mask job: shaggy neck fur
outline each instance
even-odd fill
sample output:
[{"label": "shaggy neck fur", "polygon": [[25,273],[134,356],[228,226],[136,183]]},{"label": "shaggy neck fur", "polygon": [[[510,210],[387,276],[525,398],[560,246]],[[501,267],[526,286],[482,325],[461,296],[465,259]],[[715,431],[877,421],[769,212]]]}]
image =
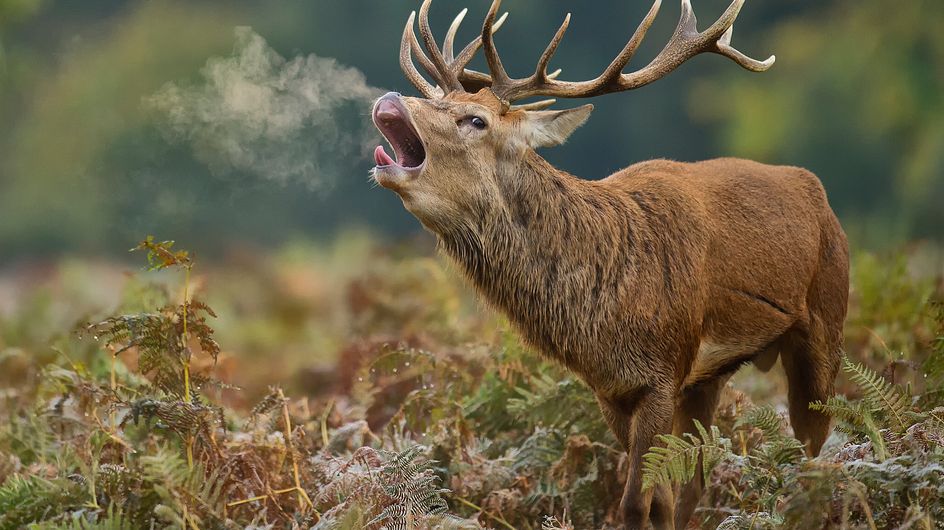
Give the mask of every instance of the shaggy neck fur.
[{"label": "shaggy neck fur", "polygon": [[439,232],[442,248],[451,256],[490,303],[507,315],[533,346],[580,372],[586,372],[582,364],[593,363],[598,355],[583,350],[603,339],[615,345],[629,340],[629,336],[615,336],[614,331],[601,324],[612,320],[606,317],[621,311],[625,318],[627,310],[621,300],[644,294],[640,288],[639,264],[638,247],[653,260],[654,239],[644,214],[644,206],[625,193],[618,193],[601,182],[585,181],[556,169],[530,149],[510,174],[499,176],[501,200],[478,205],[469,217]]}]

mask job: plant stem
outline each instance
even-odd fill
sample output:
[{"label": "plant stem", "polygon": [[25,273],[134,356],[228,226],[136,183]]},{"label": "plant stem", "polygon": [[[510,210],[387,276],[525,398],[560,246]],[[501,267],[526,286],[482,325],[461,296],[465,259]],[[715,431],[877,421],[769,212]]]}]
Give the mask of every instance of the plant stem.
[{"label": "plant stem", "polygon": [[188,323],[188,315],[189,293],[190,280],[192,264],[188,264],[185,270],[184,292],[183,303],[183,313],[182,317],[184,350],[186,356],[184,360],[184,384],[185,382],[184,396],[187,403],[191,403],[189,369],[190,365]]},{"label": "plant stem", "polygon": [[517,529],[513,526],[506,520],[500,516],[492,514],[481,507],[463,498],[458,496],[453,496],[456,500],[465,505],[482,513],[500,523],[505,527],[511,530],[515,530]]},{"label": "plant stem", "polygon": [[[190,389],[190,363],[189,344],[188,321],[188,312],[190,281],[192,267],[192,263],[188,263],[185,269],[182,324],[183,328],[183,342],[185,357],[183,361],[184,389],[184,399],[187,404],[190,404],[192,400]],[[188,468],[193,470],[193,451],[194,437],[190,434],[186,440],[186,451]]]},{"label": "plant stem", "polygon": [[292,427],[286,399],[281,388],[278,388],[278,396],[282,402],[282,406],[285,429],[285,442],[287,446],[293,469],[294,487],[298,493],[298,498],[299,506],[302,507],[307,503],[312,508],[313,504],[309,497],[302,487],[300,481],[300,477],[298,464],[295,455],[292,442]]}]

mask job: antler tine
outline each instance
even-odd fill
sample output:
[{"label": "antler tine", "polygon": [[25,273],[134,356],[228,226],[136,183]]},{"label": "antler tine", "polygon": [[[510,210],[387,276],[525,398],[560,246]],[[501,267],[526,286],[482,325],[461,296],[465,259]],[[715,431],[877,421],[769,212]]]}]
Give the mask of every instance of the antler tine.
[{"label": "antler tine", "polygon": [[454,40],[457,32],[464,18],[468,12],[468,8],[463,8],[455,18],[451,24],[444,40],[442,52],[446,63],[451,65],[455,60],[454,53]]},{"label": "antler tine", "polygon": [[528,111],[543,110],[552,106],[556,103],[557,99],[546,99],[530,103],[519,105],[515,105],[511,106],[511,110],[526,110]]},{"label": "antler tine", "polygon": [[[598,79],[604,83],[609,82],[621,75],[622,71],[632,58],[640,45],[657,16],[661,7],[661,0],[655,0],[647,14],[641,22],[628,42],[617,56]],[[683,4],[687,2],[687,0],[683,0]]]},{"label": "antler tine", "polygon": [[[482,44],[481,34],[479,35],[465,47],[451,64],[454,71],[461,72],[474,56]],[[498,31],[507,19],[508,13],[506,12],[495,22],[492,28],[492,34]]]},{"label": "antler tine", "polygon": [[493,0],[492,4],[486,16],[482,29],[481,38],[485,56],[492,79],[492,88],[497,94],[502,92],[507,89],[511,80],[507,74],[503,66],[499,55],[493,41],[493,28],[498,10],[500,8],[501,0]]},{"label": "antler tine", "polygon": [[417,69],[412,60],[412,50],[416,47],[422,64],[426,57],[418,47],[413,29],[413,25],[415,20],[416,13],[414,10],[409,17],[404,30],[401,42],[400,53],[400,66],[408,80],[427,98],[432,98],[437,96],[436,88],[428,82],[426,80]]},{"label": "antler tine", "polygon": [[411,26],[409,36],[411,53],[415,55],[420,64],[427,73],[431,76],[438,86],[442,87],[443,83],[441,75],[437,70],[435,66],[426,54],[416,37]]},{"label": "antler tine", "polygon": [[751,58],[734,48],[730,44],[733,32],[733,25],[731,25],[718,41],[717,45],[718,49],[717,53],[728,57],[736,62],[745,69],[756,72],[763,72],[770,68],[774,63],[776,59],[776,55],[771,55],[768,59],[761,61]]},{"label": "antler tine", "polygon": [[444,91],[457,90],[463,89],[457,77],[452,71],[447,64],[433,36],[428,17],[429,10],[432,0],[424,0],[421,6],[419,14],[419,29],[435,69],[439,74],[441,85]]},{"label": "antler tine", "polygon": [[[537,64],[534,77],[542,82],[546,81],[549,77],[546,70],[550,61],[557,49],[569,25],[571,14],[567,13],[562,24],[553,37],[542,54]],[[559,74],[559,71],[555,73]]]}]

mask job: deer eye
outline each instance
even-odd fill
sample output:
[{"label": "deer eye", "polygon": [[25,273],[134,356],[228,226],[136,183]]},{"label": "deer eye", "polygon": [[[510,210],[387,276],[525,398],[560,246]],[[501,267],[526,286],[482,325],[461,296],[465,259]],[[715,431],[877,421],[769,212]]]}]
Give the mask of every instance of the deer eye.
[{"label": "deer eye", "polygon": [[470,125],[476,129],[483,130],[488,126],[485,120],[477,116],[468,116],[459,121],[460,125],[466,124]]}]

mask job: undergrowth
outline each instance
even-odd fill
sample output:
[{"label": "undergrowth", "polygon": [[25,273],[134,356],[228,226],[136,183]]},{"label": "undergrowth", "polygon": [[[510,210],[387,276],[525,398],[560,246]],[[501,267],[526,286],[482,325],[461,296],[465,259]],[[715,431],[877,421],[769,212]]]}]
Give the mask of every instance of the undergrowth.
[{"label": "undergrowth", "polygon": [[[424,257],[377,258],[346,282],[343,293],[349,316],[335,365],[310,372],[303,384],[282,380],[248,404],[246,394],[221,375],[266,368],[230,354],[215,327],[240,317],[225,303],[219,319],[210,302],[213,276],[199,277],[194,256],[148,237],[140,246],[153,270],[128,279],[117,314],[104,314],[45,344],[29,330],[44,311],[29,309],[0,319],[0,372],[4,387],[0,402],[0,529],[279,528],[331,529],[430,528],[586,529],[613,527],[625,477],[625,456],[603,421],[592,393],[571,374],[527,351],[500,320],[470,321],[449,277],[434,260]],[[835,417],[836,429],[820,456],[810,459],[788,429],[782,396],[763,396],[765,405],[730,387],[725,390],[714,426],[700,427],[698,436],[663,436],[645,459],[644,485],[691,481],[701,458],[708,488],[691,527],[736,529],[791,528],[944,529],[944,307],[927,299],[941,288],[911,277],[899,262],[885,269],[867,259],[857,271],[847,344],[840,395],[810,406]],[[297,328],[309,318],[303,305],[274,305]],[[885,300],[878,285],[890,277],[903,291]]]}]

